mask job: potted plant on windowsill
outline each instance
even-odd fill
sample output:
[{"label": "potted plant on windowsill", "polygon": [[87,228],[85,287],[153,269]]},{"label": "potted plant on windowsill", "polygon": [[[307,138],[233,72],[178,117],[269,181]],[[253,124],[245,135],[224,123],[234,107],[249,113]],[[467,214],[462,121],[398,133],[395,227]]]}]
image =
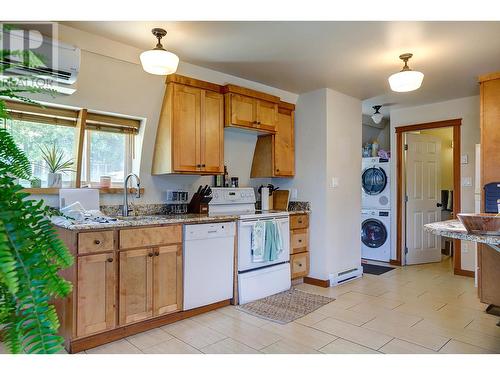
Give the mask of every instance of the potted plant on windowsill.
[{"label": "potted plant on windowsill", "polygon": [[48,176],[48,187],[58,188],[62,188],[62,174],[75,171],[72,169],[73,163],[73,159],[68,159],[64,160],[64,152],[60,149],[59,149],[54,145],[50,148],[47,146],[40,148],[42,155],[43,160],[45,161],[49,170]]}]

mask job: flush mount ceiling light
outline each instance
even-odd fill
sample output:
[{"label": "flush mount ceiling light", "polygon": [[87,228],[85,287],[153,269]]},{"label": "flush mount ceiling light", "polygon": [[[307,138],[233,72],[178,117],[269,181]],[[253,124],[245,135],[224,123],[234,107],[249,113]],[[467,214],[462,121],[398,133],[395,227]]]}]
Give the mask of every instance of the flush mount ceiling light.
[{"label": "flush mount ceiling light", "polygon": [[152,29],[152,33],[158,40],[158,41],[154,49],[143,52],[140,56],[141,63],[144,70],[149,73],[157,75],[168,75],[176,72],[179,61],[179,59],[177,55],[164,49],[161,43],[161,39],[167,34],[166,30],[159,28]]},{"label": "flush mount ceiling light", "polygon": [[383,118],[383,116],[379,111],[382,106],[380,105],[376,105],[372,107],[375,111],[375,112],[371,117],[374,123],[379,125]]},{"label": "flush mount ceiling light", "polygon": [[393,74],[388,78],[391,89],[396,92],[406,92],[413,91],[417,89],[421,86],[424,76],[424,74],[418,71],[414,71],[410,69],[408,65],[408,60],[414,55],[410,53],[406,53],[399,56],[400,59],[404,61],[404,67],[400,72]]}]

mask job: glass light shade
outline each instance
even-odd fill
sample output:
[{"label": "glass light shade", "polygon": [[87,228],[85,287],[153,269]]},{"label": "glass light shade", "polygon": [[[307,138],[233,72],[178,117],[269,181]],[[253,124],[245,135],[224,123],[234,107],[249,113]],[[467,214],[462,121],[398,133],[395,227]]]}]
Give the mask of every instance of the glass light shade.
[{"label": "glass light shade", "polygon": [[393,74],[388,78],[391,89],[396,92],[406,92],[413,91],[417,89],[421,86],[424,76],[424,74],[420,72],[411,70],[406,70]]},{"label": "glass light shade", "polygon": [[371,116],[371,117],[373,121],[375,124],[379,124],[382,120],[383,119],[383,115],[380,113],[376,113]]},{"label": "glass light shade", "polygon": [[162,49],[153,49],[141,53],[140,58],[143,69],[147,72],[152,74],[159,75],[168,75],[176,72],[178,66],[179,60],[178,56],[173,53],[167,51]]}]

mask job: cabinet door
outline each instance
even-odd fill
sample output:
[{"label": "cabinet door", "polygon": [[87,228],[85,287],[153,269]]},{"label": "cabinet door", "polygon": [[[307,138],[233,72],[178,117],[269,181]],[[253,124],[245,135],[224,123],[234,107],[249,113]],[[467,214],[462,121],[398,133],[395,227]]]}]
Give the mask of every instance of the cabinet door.
[{"label": "cabinet door", "polygon": [[278,104],[261,100],[256,100],[257,128],[264,130],[271,131],[275,131],[277,123],[278,115]]},{"label": "cabinet door", "polygon": [[224,170],[224,147],[223,143],[224,135],[224,98],[222,94],[209,91],[203,91],[202,96],[202,109],[201,132],[201,158],[202,170],[206,172],[217,173],[222,173]]},{"label": "cabinet door", "polygon": [[177,172],[191,172],[200,170],[200,134],[201,112],[201,89],[175,84],[174,89],[173,118],[172,134],[173,150],[173,169]]},{"label": "cabinet door", "polygon": [[155,255],[153,265],[153,308],[155,316],[182,310],[182,249],[180,244],[160,247],[155,249]]},{"label": "cabinet door", "polygon": [[77,309],[76,313],[77,319],[77,337],[87,336],[95,333],[111,329],[116,326],[116,268],[114,260],[114,254],[112,252],[103,254],[80,256],[77,260]]},{"label": "cabinet door", "polygon": [[120,260],[119,305],[119,324],[123,325],[132,323],[149,318],[153,316],[152,299],[152,267],[154,252],[153,248],[147,249],[120,251]]},{"label": "cabinet door", "polygon": [[274,159],[275,163],[274,168],[274,174],[277,176],[294,176],[294,115],[293,111],[281,110],[278,114],[278,118],[277,131],[274,137],[274,153],[275,151]]},{"label": "cabinet door", "polygon": [[252,128],[256,125],[256,100],[252,98],[240,95],[234,94],[230,94],[231,106],[231,124]]}]

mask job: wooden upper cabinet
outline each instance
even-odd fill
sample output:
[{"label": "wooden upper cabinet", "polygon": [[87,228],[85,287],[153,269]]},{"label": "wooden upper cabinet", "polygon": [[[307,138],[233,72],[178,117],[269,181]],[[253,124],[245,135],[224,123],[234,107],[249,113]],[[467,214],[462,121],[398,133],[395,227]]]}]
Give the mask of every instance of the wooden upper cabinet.
[{"label": "wooden upper cabinet", "polygon": [[183,266],[182,259],[182,249],[181,245],[170,245],[161,247],[154,249],[155,255],[153,262],[153,308],[155,316],[180,311],[182,308],[182,281],[182,270]]},{"label": "wooden upper cabinet", "polygon": [[255,148],[251,172],[251,178],[264,177],[293,177],[295,173],[294,127],[294,105],[280,101],[277,120],[276,133],[272,135],[265,135],[259,136]]},{"label": "wooden upper cabinet", "polygon": [[117,280],[116,263],[112,252],[103,254],[80,256],[77,260],[77,283],[76,287],[77,291],[76,318],[76,336],[81,337],[112,329],[116,327],[116,284]]},{"label": "wooden upper cabinet", "polygon": [[[488,183],[500,181],[500,72],[485,75],[480,77],[480,107],[481,149],[481,187]],[[484,206],[484,191],[482,190],[483,195],[482,202]]]},{"label": "wooden upper cabinet", "polygon": [[278,104],[261,100],[256,100],[256,112],[257,128],[262,130],[271,131],[276,131],[276,128],[278,120]]},{"label": "wooden upper cabinet", "polygon": [[294,113],[292,110],[279,108],[277,131],[274,137],[274,175],[283,177],[288,176],[294,176],[295,169],[294,134]]},{"label": "wooden upper cabinet", "polygon": [[201,161],[200,149],[201,113],[201,89],[175,84],[174,87],[173,113],[173,127],[172,131],[173,141],[173,156],[174,170],[178,172],[197,172]]},{"label": "wooden upper cabinet", "polygon": [[213,173],[219,173],[224,171],[224,127],[223,123],[224,115],[224,98],[222,94],[209,91],[202,91],[202,113],[200,146],[201,150],[201,162],[203,171]]},{"label": "wooden upper cabinet", "polygon": [[125,325],[153,317],[153,290],[152,286],[153,276],[153,263],[154,251],[151,247],[144,249],[120,251],[120,258],[119,305],[119,325]]},{"label": "wooden upper cabinet", "polygon": [[223,173],[223,141],[224,117],[223,96],[219,85],[173,74],[167,77],[167,84],[158,126],[153,161],[152,174],[182,173],[189,174],[206,174]]},{"label": "wooden upper cabinet", "polygon": [[279,98],[275,96],[233,85],[226,85],[223,89],[225,96],[225,127],[236,127],[249,129],[267,133],[274,133],[276,130],[278,116],[278,106]]},{"label": "wooden upper cabinet", "polygon": [[235,125],[252,128],[256,125],[256,106],[255,99],[241,95],[234,94],[230,94],[226,96],[226,102],[229,109],[228,112],[228,116],[231,120],[228,125]]}]

